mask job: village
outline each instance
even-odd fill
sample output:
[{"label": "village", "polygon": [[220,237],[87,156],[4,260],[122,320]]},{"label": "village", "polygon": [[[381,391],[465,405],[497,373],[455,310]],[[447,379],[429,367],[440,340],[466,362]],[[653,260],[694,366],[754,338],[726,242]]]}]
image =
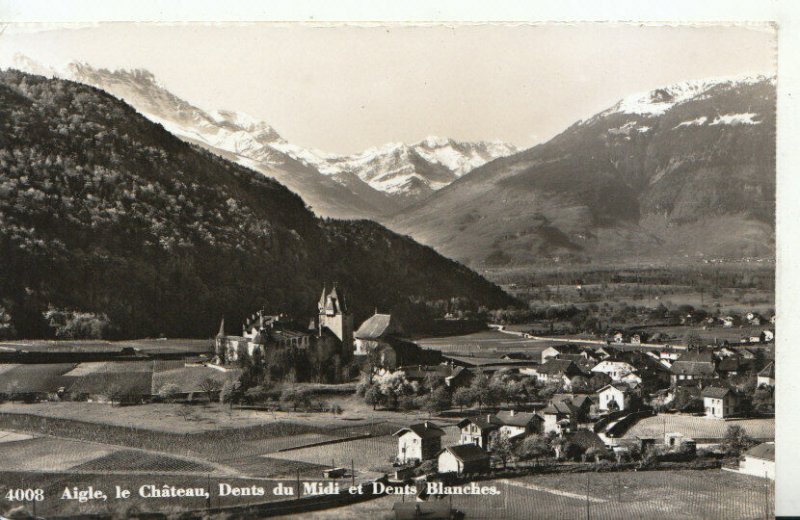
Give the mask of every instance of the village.
[{"label": "village", "polygon": [[[395,315],[376,311],[356,328],[344,287],[323,288],[314,318],[308,321],[258,310],[243,322],[240,335],[228,335],[224,319],[209,349],[153,348],[159,340],[124,346],[119,350],[73,351],[66,363],[41,363],[35,348],[2,353],[12,357],[0,373],[2,430],[30,444],[42,433],[107,443],[102,435],[73,432],[78,423],[98,422],[114,437],[124,423],[142,422],[133,436],[130,426],[121,442],[128,449],[158,449],[165,460],[152,469],[161,474],[160,464],[214,463],[228,476],[268,479],[301,478],[318,482],[305,489],[326,489],[327,483],[375,484],[374,504],[390,498],[392,488],[412,489],[411,495],[380,507],[392,508],[397,519],[423,514],[435,519],[470,513],[471,503],[451,504],[453,494],[468,500],[470,486],[486,484],[499,495],[498,483],[557,474],[653,471],[657,473],[739,475],[767,482],[774,480],[774,318],[752,315],[737,317],[764,331],[734,342],[655,343],[629,331],[612,331],[603,339],[541,337],[533,330],[491,323],[481,332],[435,338],[413,338]],[[254,444],[243,453],[210,451],[190,440],[194,434],[230,436]],[[0,451],[14,453],[15,442],[1,442]],[[726,319],[715,318],[713,326],[728,330]],[[83,464],[108,458],[91,453]],[[20,373],[37,374],[38,378],[22,380]],[[174,447],[180,432],[191,434]],[[558,486],[544,492],[561,493]]]}]

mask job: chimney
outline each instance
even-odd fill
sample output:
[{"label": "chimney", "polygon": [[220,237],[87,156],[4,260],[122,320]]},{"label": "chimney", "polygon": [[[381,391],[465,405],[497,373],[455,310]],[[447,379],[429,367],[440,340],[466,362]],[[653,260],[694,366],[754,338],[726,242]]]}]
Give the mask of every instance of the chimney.
[{"label": "chimney", "polygon": [[515,410],[512,409],[510,412],[510,416],[513,416],[511,417],[515,416]]},{"label": "chimney", "polygon": [[490,422],[491,420],[491,414],[487,414],[487,422]]},{"label": "chimney", "polygon": [[429,427],[429,423],[426,419],[426,421],[424,421],[424,426],[427,430]]}]

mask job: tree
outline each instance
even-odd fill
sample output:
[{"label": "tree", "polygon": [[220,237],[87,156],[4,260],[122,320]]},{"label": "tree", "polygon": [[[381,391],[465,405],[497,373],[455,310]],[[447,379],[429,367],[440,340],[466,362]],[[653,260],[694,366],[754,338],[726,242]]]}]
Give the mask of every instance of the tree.
[{"label": "tree", "polygon": [[176,384],[172,383],[168,383],[160,387],[158,392],[158,396],[163,400],[169,402],[175,400],[180,393],[180,388]]},{"label": "tree", "polygon": [[281,402],[289,404],[293,409],[293,411],[297,411],[298,408],[307,408],[311,405],[310,393],[308,390],[294,386],[290,386],[282,391],[280,398]]},{"label": "tree", "polygon": [[234,401],[238,400],[239,395],[241,386],[239,382],[234,380],[227,380],[222,386],[219,397],[220,403],[228,403],[232,409]]},{"label": "tree", "polygon": [[199,386],[201,390],[207,394],[210,403],[213,399],[213,394],[221,389],[221,385],[219,381],[209,377],[207,377],[200,382]]},{"label": "tree", "polygon": [[730,425],[728,427],[722,444],[728,454],[739,456],[744,451],[757,444],[757,441],[753,438],[749,436],[744,428],[738,425]]},{"label": "tree", "polygon": [[384,402],[384,395],[380,391],[378,387],[374,385],[368,387],[365,391],[364,396],[365,402],[373,407],[374,411],[378,405],[382,405]]},{"label": "tree", "polygon": [[443,411],[449,408],[451,404],[451,397],[446,387],[441,386],[435,389],[421,399],[421,408],[430,413]]},{"label": "tree", "polygon": [[454,406],[458,406],[461,411],[465,407],[473,406],[472,405],[476,400],[475,391],[470,387],[462,387],[457,389],[454,393],[452,398],[452,402]]},{"label": "tree", "polygon": [[515,451],[518,457],[523,460],[529,460],[534,459],[538,463],[539,458],[546,456],[552,452],[545,437],[537,434],[531,434],[524,439],[517,447]]},{"label": "tree", "polygon": [[501,459],[504,468],[506,464],[513,454],[513,445],[508,435],[505,431],[495,430],[490,434],[489,441],[489,450]]}]

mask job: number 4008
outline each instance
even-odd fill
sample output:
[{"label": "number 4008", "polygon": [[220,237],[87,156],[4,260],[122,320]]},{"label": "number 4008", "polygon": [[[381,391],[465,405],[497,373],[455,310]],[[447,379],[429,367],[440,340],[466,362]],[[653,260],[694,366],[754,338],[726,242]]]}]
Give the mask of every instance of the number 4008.
[{"label": "number 4008", "polygon": [[5,496],[6,499],[13,502],[28,501],[40,501],[44,500],[44,493],[42,489],[10,489]]}]

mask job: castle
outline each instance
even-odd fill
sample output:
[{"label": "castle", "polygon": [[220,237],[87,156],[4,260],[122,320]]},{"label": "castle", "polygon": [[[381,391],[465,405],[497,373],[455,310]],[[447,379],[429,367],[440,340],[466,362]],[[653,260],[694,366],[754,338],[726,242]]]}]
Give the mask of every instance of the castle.
[{"label": "castle", "polygon": [[312,321],[306,329],[282,315],[267,315],[262,309],[250,317],[243,323],[241,336],[227,335],[223,319],[218,333],[215,339],[215,356],[218,362],[224,364],[237,362],[243,355],[253,357],[257,350],[263,358],[272,349],[293,349],[304,350],[313,349],[326,355],[330,355],[331,359],[338,354],[342,362],[353,358],[353,315],[348,311],[342,290],[334,285],[330,293],[324,287],[318,305],[318,318]]}]

